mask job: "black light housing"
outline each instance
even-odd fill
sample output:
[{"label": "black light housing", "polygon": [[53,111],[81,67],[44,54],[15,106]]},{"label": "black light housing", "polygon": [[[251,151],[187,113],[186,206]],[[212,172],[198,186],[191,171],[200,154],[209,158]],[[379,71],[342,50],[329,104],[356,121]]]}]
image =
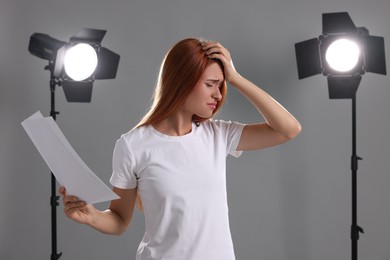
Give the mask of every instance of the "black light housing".
[{"label": "black light housing", "polygon": [[30,36],[30,40],[28,48],[29,52],[33,55],[40,58],[46,60],[53,61],[55,60],[57,55],[57,51],[66,44],[66,42],[60,41],[49,36],[50,35],[39,33],[34,33]]},{"label": "black light housing", "polygon": [[[296,56],[299,80],[321,73],[328,78],[329,97],[332,99],[351,99],[356,93],[362,76],[365,72],[369,72],[386,75],[386,69],[384,45],[384,37],[370,36],[368,30],[363,27],[356,27],[347,12],[339,12],[337,13],[326,13],[322,14],[322,20],[323,24],[322,33],[319,38],[315,38],[301,42],[295,44]],[[345,71],[338,71],[332,68],[327,61],[325,55],[330,45],[338,39],[346,39],[356,43],[360,50],[356,64],[351,70]]]},{"label": "black light housing", "polygon": [[[49,68],[52,72],[53,76],[56,80],[63,88],[66,98],[68,102],[91,102],[92,88],[94,80],[107,79],[112,79],[116,77],[117,68],[119,64],[120,56],[104,47],[101,47],[101,42],[105,36],[106,30],[90,29],[86,28],[81,31],[70,38],[69,42],[64,42],[53,38],[46,34],[39,33],[35,33],[31,35],[28,49],[31,54],[35,56],[49,61]],[[96,53],[97,57],[97,64],[95,69],[90,76],[81,80],[74,80],[66,73],[64,65],[65,56],[68,50],[80,43],[84,43],[92,47]]]}]

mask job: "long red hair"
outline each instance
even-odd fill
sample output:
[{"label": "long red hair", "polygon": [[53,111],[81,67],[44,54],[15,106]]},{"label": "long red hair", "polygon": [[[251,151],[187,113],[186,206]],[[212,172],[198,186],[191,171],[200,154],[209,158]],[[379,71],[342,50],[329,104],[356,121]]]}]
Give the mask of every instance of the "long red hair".
[{"label": "long red hair", "polygon": [[[184,103],[187,97],[193,89],[200,79],[207,66],[213,63],[218,63],[223,72],[223,64],[218,60],[208,58],[202,48],[202,43],[206,40],[191,38],[187,38],[178,42],[169,50],[164,59],[161,66],[154,94],[152,106],[136,127],[158,123],[175,113]],[[226,81],[223,81],[220,91],[223,98],[218,102],[217,107],[214,111],[213,115],[218,112],[226,97]],[[208,119],[193,115],[193,122],[201,122]]]},{"label": "long red hair", "polygon": [[[175,113],[184,103],[187,97],[193,89],[200,79],[207,66],[213,63],[218,63],[222,71],[224,71],[222,63],[218,60],[208,58],[202,48],[202,43],[206,40],[191,38],[187,38],[176,43],[168,52],[162,62],[153,98],[153,102],[151,107],[136,127],[158,123]],[[225,99],[227,89],[225,79],[222,83],[220,90],[222,97],[212,115],[213,116],[219,111]],[[193,115],[192,121],[199,123],[208,119]],[[137,203],[140,210],[142,210],[142,202],[137,192]]]}]

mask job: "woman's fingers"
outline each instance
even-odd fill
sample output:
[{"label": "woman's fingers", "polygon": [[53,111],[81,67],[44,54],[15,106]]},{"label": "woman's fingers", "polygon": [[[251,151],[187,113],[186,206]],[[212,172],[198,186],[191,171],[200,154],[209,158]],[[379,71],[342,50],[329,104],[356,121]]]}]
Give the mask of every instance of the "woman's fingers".
[{"label": "woman's fingers", "polygon": [[213,59],[217,59],[221,61],[224,67],[225,76],[227,81],[231,83],[233,81],[238,77],[238,74],[233,64],[233,62],[230,53],[223,45],[218,42],[205,42],[202,44],[202,48],[208,58]]},{"label": "woman's fingers", "polygon": [[89,219],[91,216],[91,212],[92,206],[87,204],[87,203],[76,196],[70,195],[68,195],[65,187],[60,187],[59,190],[58,190],[62,197],[64,207],[63,210],[66,216],[71,219],[75,220],[77,222],[85,224],[88,223]]},{"label": "woman's fingers", "polygon": [[60,194],[60,195],[65,196],[66,194],[66,190],[64,186],[61,186],[58,191]]},{"label": "woman's fingers", "polygon": [[86,204],[85,202],[81,200],[76,196],[68,195],[66,192],[66,188],[62,186],[59,188],[59,192],[63,198],[64,210],[65,212],[69,212],[69,210],[76,209],[78,209],[85,206]]},{"label": "woman's fingers", "polygon": [[227,49],[223,47],[220,43],[216,42],[209,42],[202,45],[202,48],[205,52],[210,58],[214,57],[219,54],[225,56],[230,59],[230,54]]},{"label": "woman's fingers", "polygon": [[86,203],[83,201],[76,201],[78,202],[68,203],[64,208],[64,212],[68,214],[71,214],[82,209],[86,206]]}]

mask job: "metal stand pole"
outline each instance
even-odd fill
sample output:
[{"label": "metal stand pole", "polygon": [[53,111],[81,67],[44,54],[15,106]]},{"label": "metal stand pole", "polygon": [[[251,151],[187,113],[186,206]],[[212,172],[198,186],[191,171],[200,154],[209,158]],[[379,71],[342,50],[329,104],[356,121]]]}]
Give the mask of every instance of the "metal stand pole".
[{"label": "metal stand pole", "polygon": [[358,160],[362,160],[362,158],[358,157],[356,153],[356,93],[352,99],[352,155],[351,159],[352,179],[352,215],[351,236],[351,240],[352,244],[351,248],[352,250],[351,254],[352,260],[358,260],[358,245],[359,233],[364,233],[363,229],[357,224],[357,178]]},{"label": "metal stand pole", "polygon": [[[51,196],[50,200],[51,210],[51,226],[52,236],[51,243],[52,247],[51,260],[57,260],[61,257],[62,253],[57,254],[57,216],[56,207],[60,204],[58,203],[59,197],[56,193],[56,181],[55,176],[51,172]],[[50,87],[51,101],[51,105],[50,116],[56,121],[56,115],[60,113],[55,110],[55,89],[57,82],[53,74],[53,64],[49,62],[49,65],[45,69],[50,71]]]}]

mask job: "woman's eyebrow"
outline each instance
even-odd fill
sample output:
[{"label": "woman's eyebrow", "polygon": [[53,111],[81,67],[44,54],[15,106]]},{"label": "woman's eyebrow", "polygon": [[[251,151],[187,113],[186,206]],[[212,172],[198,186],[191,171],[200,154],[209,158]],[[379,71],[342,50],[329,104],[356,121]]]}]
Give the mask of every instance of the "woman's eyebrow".
[{"label": "woman's eyebrow", "polygon": [[210,78],[205,80],[208,82],[217,83],[222,82],[222,80],[220,79],[214,79]]}]

